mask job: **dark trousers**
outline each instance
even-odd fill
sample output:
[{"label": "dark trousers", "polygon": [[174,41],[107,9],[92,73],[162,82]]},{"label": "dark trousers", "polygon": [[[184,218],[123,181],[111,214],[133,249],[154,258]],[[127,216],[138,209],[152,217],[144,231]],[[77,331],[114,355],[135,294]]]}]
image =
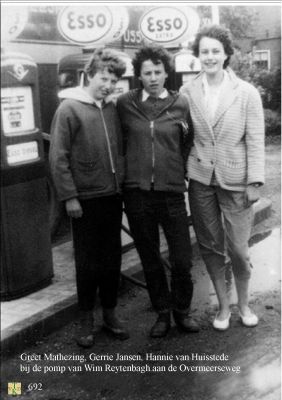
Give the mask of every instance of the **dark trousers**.
[{"label": "dark trousers", "polygon": [[[154,309],[159,313],[168,311],[172,309],[185,313],[189,310],[193,292],[193,285],[190,272],[192,264],[191,261],[192,255],[187,212],[183,194],[164,192],[135,190],[131,190],[124,193],[125,208],[131,232],[142,263],[145,277],[150,298]],[[170,262],[172,267],[171,272],[171,287],[169,290],[165,269],[160,252],[159,226],[162,226],[168,245]]]},{"label": "dark trousers", "polygon": [[95,302],[97,289],[98,289],[102,307],[107,308],[115,308],[117,301],[121,263],[121,230],[122,208],[122,201],[120,197],[116,196],[109,196],[80,201],[83,211],[83,217],[72,220],[72,229],[75,255],[76,277],[78,300],[80,310],[88,311],[93,309]]}]

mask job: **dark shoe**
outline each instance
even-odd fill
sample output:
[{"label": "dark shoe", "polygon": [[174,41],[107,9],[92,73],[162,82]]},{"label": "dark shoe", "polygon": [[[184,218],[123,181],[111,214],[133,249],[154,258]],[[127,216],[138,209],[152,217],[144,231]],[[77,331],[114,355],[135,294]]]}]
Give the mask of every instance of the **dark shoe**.
[{"label": "dark shoe", "polygon": [[159,314],[157,319],[150,332],[150,336],[153,338],[160,338],[166,336],[171,327],[170,318],[170,313],[162,313],[160,314]]},{"label": "dark shoe", "polygon": [[180,329],[185,332],[190,333],[195,333],[199,331],[199,326],[195,320],[188,314],[183,314],[173,311],[173,314],[174,320],[179,329]]},{"label": "dark shoe", "polygon": [[80,314],[80,332],[76,337],[76,341],[79,346],[85,348],[89,348],[93,346],[94,344],[94,332],[93,334],[94,327],[94,323],[93,312],[91,311],[81,311]]},{"label": "dark shoe", "polygon": [[104,319],[103,327],[106,331],[110,332],[113,336],[121,340],[125,340],[129,338],[130,337],[129,333],[118,318],[117,317],[114,309],[104,309],[103,312],[103,321]]}]

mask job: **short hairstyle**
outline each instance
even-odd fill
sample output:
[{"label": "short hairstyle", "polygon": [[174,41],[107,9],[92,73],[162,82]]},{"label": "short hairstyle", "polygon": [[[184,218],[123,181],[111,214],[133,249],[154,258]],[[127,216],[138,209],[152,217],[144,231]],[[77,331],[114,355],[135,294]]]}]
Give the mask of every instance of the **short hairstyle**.
[{"label": "short hairstyle", "polygon": [[234,53],[234,48],[230,31],[228,29],[218,25],[212,25],[204,27],[201,31],[199,31],[192,46],[193,54],[197,57],[199,56],[199,52],[200,40],[204,37],[215,39],[222,43],[226,55],[228,56],[223,65],[223,68],[226,68],[229,64],[231,55]]},{"label": "short hairstyle", "polygon": [[95,50],[89,61],[85,64],[84,72],[92,78],[98,71],[108,70],[108,72],[115,74],[119,79],[124,74],[126,70],[126,66],[125,62],[121,59],[120,54],[116,51],[112,49],[106,48],[100,48]]},{"label": "short hairstyle", "polygon": [[151,44],[143,47],[136,52],[132,62],[134,69],[134,73],[136,77],[140,77],[142,64],[145,61],[150,60],[156,65],[162,62],[164,66],[166,73],[168,74],[172,71],[173,67],[172,61],[172,57],[168,51],[163,47],[159,45]]}]

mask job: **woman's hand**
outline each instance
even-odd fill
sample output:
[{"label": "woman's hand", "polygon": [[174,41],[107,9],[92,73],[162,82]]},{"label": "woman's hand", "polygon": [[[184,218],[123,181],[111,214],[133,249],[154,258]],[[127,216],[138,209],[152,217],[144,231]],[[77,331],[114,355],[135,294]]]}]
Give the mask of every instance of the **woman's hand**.
[{"label": "woman's hand", "polygon": [[82,208],[78,199],[76,198],[72,198],[74,199],[70,199],[65,202],[66,211],[68,215],[69,216],[73,218],[79,218],[81,217],[83,213]]},{"label": "woman's hand", "polygon": [[246,193],[247,200],[249,204],[253,204],[254,203],[260,199],[260,185],[256,184],[251,184],[247,186]]}]

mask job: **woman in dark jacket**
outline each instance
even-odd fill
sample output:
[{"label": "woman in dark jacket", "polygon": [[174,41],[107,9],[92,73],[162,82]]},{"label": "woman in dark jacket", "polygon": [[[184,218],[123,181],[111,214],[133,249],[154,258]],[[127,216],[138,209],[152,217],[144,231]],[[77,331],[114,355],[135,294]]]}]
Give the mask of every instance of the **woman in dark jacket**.
[{"label": "woman in dark jacket", "polygon": [[93,311],[98,288],[103,310],[104,327],[114,335],[122,339],[128,338],[128,333],[117,318],[115,311],[117,300],[121,261],[121,235],[122,201],[120,196],[123,172],[122,145],[120,123],[114,104],[105,100],[112,93],[118,80],[125,71],[125,65],[111,49],[96,50],[85,69],[88,85],[82,88],[67,89],[59,94],[63,99],[53,119],[51,131],[50,164],[54,181],[60,201],[64,201],[67,213],[71,218],[74,245],[78,302],[81,313],[81,332],[76,339],[79,346],[88,347],[94,344],[93,325]]},{"label": "woman in dark jacket", "polygon": [[[150,332],[151,337],[163,337],[169,332],[171,322],[170,315],[172,310],[174,319],[179,328],[186,332],[195,332],[200,329],[189,313],[193,290],[193,284],[191,278],[192,256],[187,213],[184,199],[185,183],[185,162],[187,154],[185,146],[189,147],[188,124],[191,129],[188,103],[185,96],[164,89],[165,81],[171,69],[170,54],[160,46],[145,46],[137,52],[133,61],[135,73],[142,83],[143,89],[130,91],[118,98],[117,107],[121,119],[125,144],[125,171],[124,192],[125,208],[136,247],[141,259],[151,301],[158,317]],[[168,243],[171,266],[171,293],[168,285],[163,261],[160,254],[159,225],[161,225]]]}]

